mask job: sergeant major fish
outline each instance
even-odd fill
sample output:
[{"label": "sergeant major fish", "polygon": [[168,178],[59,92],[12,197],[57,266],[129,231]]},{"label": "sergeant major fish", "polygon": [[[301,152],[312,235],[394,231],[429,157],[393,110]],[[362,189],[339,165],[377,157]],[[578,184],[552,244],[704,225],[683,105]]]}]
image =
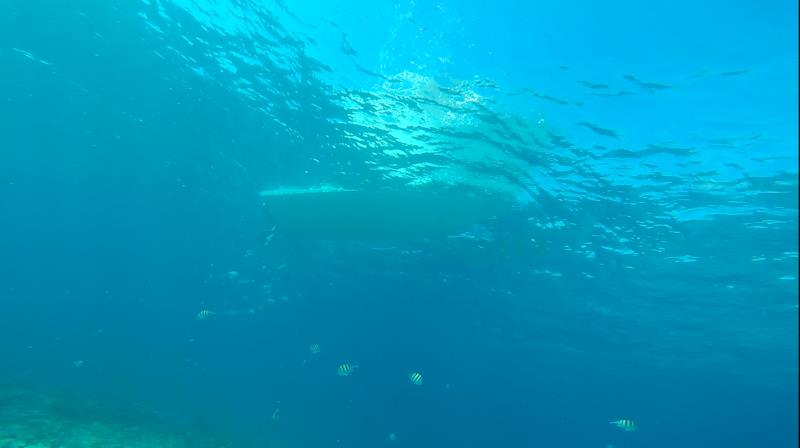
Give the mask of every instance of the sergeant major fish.
[{"label": "sergeant major fish", "polygon": [[637,424],[632,420],[624,418],[614,421],[610,421],[609,423],[616,426],[621,429],[625,431],[636,431],[638,428]]}]

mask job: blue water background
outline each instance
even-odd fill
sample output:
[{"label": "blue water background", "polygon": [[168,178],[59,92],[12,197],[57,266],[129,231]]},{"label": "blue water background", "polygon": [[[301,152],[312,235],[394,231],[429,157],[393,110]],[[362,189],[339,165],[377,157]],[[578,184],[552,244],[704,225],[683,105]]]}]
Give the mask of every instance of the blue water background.
[{"label": "blue water background", "polygon": [[[797,446],[797,147],[797,4],[793,2],[485,2],[151,1],[133,2],[10,0],[0,10],[0,380],[152,409],[167,419],[266,445],[372,447],[376,446],[743,447]],[[497,166],[525,166],[503,178],[521,188],[518,206],[465,238],[383,243],[297,241],[262,244],[267,223],[258,194],[261,189],[326,182],[373,186],[383,179],[364,160],[384,161],[346,137],[383,122],[378,111],[355,124],[347,100],[362,92],[377,102],[425,105],[421,90],[391,91],[399,73],[479,96],[485,109],[467,111],[517,130],[515,120],[548,127],[554,137],[537,148],[521,145],[542,158],[511,155]],[[635,419],[640,431],[627,434],[607,424],[618,417]],[[351,378],[338,377],[335,367],[344,360],[360,366]],[[422,388],[407,381],[411,370],[425,374]],[[201,308],[220,313],[209,322],[195,319]]]}]

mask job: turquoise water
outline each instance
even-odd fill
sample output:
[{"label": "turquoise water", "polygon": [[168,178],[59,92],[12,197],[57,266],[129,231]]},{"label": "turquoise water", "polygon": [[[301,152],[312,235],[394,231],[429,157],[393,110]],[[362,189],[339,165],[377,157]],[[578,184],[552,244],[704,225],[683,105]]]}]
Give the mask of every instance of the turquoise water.
[{"label": "turquoise water", "polygon": [[[798,111],[797,3],[789,2],[611,2],[340,1],[148,0],[130,2],[13,0],[0,4],[0,442],[12,446],[73,446],[28,429],[47,419],[82,428],[83,446],[113,446],[107,434],[161,441],[161,446],[206,446],[203,441],[175,442],[176,434],[212,434],[230,446],[293,447],[790,447],[798,444]],[[633,419],[638,430],[628,432],[608,422]],[[141,436],[142,427],[167,436]]]}]

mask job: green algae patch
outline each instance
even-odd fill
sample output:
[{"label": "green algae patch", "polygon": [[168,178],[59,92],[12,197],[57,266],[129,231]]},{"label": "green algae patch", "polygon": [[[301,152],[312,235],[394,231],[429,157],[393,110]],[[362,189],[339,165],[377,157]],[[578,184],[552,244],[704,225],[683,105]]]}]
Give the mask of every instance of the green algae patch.
[{"label": "green algae patch", "polygon": [[108,409],[97,403],[78,402],[67,403],[64,399],[23,390],[0,390],[0,448],[123,448],[236,448],[233,444],[225,443],[210,435],[195,433],[159,420]]}]

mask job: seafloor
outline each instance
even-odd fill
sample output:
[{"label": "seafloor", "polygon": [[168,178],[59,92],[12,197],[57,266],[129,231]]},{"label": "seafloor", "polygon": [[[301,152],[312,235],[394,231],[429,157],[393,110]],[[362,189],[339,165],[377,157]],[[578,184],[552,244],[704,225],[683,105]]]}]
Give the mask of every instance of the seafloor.
[{"label": "seafloor", "polygon": [[60,396],[18,388],[0,389],[0,448],[112,448],[116,447],[139,448],[234,448],[233,444],[193,429],[170,424],[143,412],[113,408],[92,401]]}]

